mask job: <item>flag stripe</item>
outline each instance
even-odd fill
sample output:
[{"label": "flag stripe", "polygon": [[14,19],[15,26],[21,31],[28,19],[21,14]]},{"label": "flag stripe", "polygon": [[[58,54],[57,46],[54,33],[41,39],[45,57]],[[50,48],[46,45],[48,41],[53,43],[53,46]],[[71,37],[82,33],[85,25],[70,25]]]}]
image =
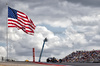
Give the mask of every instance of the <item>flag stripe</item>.
[{"label": "flag stripe", "polygon": [[28,27],[24,27],[27,29],[31,31],[33,31],[32,28]]},{"label": "flag stripe", "polygon": [[33,33],[35,32],[33,31],[25,30],[28,32]]},{"label": "flag stripe", "polygon": [[22,18],[26,18],[27,20],[27,17],[22,15],[22,14],[17,13],[17,16],[20,16]]},{"label": "flag stripe", "polygon": [[29,23],[29,21],[22,18],[18,16],[18,19],[27,23],[28,21]]},{"label": "flag stripe", "polygon": [[[7,23],[13,25],[17,25],[17,28],[18,26],[21,30],[22,26],[25,26],[21,24],[18,22],[14,21],[12,22]],[[25,28],[27,28],[32,31],[35,30],[33,28],[28,25],[26,25]]]},{"label": "flag stripe", "polygon": [[[23,29],[21,27],[14,23],[7,23],[9,24],[16,25],[14,26],[20,29]],[[12,25],[12,27],[13,27],[13,26]]]},{"label": "flag stripe", "polygon": [[17,20],[25,25],[28,25],[34,29],[36,28],[31,24],[29,22],[28,24],[23,21],[19,19]]},{"label": "flag stripe", "polygon": [[[34,30],[36,26],[34,24],[30,24],[30,22],[18,17],[18,20],[24,24],[27,25],[31,26]],[[25,24],[26,23],[28,24]]]},{"label": "flag stripe", "polygon": [[23,17],[28,18],[26,17],[27,15],[17,12],[17,15],[21,15]]},{"label": "flag stripe", "polygon": [[19,22],[15,20],[9,19],[7,20],[12,23],[16,23],[21,26],[24,26]]},{"label": "flag stripe", "polygon": [[17,27],[15,26],[7,26],[10,27]]},{"label": "flag stripe", "polygon": [[36,27],[31,19],[30,20],[30,21],[34,27]]},{"label": "flag stripe", "polygon": [[16,11],[21,14],[25,15],[27,14],[22,13],[24,12]]}]

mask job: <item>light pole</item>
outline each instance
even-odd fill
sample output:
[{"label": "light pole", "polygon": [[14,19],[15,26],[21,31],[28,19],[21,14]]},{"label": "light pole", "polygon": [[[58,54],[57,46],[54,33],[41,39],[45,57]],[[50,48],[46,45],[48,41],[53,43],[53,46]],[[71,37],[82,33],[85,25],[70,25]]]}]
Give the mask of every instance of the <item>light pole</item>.
[{"label": "light pole", "polygon": [[42,49],[40,54],[39,61],[40,63],[42,54],[44,48],[45,42],[49,41],[47,40],[49,39],[45,38],[43,44]]}]

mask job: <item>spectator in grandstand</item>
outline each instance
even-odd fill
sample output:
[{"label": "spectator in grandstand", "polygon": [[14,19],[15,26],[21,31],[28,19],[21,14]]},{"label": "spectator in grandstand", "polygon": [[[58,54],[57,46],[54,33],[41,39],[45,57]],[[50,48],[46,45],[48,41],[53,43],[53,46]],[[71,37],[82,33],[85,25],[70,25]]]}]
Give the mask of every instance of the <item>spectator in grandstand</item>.
[{"label": "spectator in grandstand", "polygon": [[100,62],[100,50],[95,50],[91,51],[79,51],[73,52],[64,58],[63,61],[68,62]]}]

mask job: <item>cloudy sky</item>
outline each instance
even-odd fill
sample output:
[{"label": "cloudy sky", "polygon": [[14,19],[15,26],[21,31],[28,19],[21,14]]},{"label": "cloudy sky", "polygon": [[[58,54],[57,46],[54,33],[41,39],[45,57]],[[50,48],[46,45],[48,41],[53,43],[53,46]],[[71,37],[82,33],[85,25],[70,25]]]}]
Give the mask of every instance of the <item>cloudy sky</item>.
[{"label": "cloudy sky", "polygon": [[7,47],[6,43],[7,37],[7,21],[8,7],[6,4],[7,2],[9,6],[15,9],[23,12],[29,16],[33,21],[36,26],[35,32],[34,36],[30,35],[28,35],[21,30],[17,30],[16,28],[8,28],[8,35],[9,53],[9,58],[12,58],[18,60],[24,60],[29,59],[27,60],[32,60],[32,48],[35,48],[36,61],[38,61],[44,38],[46,37],[48,38],[48,42],[46,42],[44,49],[44,50],[41,61],[45,61],[47,57],[54,57],[59,58],[57,59],[63,58],[70,53],[74,51],[81,50],[100,50],[100,29],[99,31],[100,25],[100,0],[0,0],[0,57],[2,56],[6,57],[7,52],[6,51],[6,47]]}]

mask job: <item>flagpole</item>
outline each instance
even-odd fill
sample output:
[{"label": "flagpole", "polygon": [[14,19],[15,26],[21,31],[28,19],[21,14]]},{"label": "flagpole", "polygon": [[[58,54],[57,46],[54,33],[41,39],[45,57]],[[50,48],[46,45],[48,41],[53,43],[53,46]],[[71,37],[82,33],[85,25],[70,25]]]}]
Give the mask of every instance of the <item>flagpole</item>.
[{"label": "flagpole", "polygon": [[7,50],[7,57],[6,61],[8,61],[8,3],[6,3],[7,7],[7,18],[6,29],[6,38]]}]

